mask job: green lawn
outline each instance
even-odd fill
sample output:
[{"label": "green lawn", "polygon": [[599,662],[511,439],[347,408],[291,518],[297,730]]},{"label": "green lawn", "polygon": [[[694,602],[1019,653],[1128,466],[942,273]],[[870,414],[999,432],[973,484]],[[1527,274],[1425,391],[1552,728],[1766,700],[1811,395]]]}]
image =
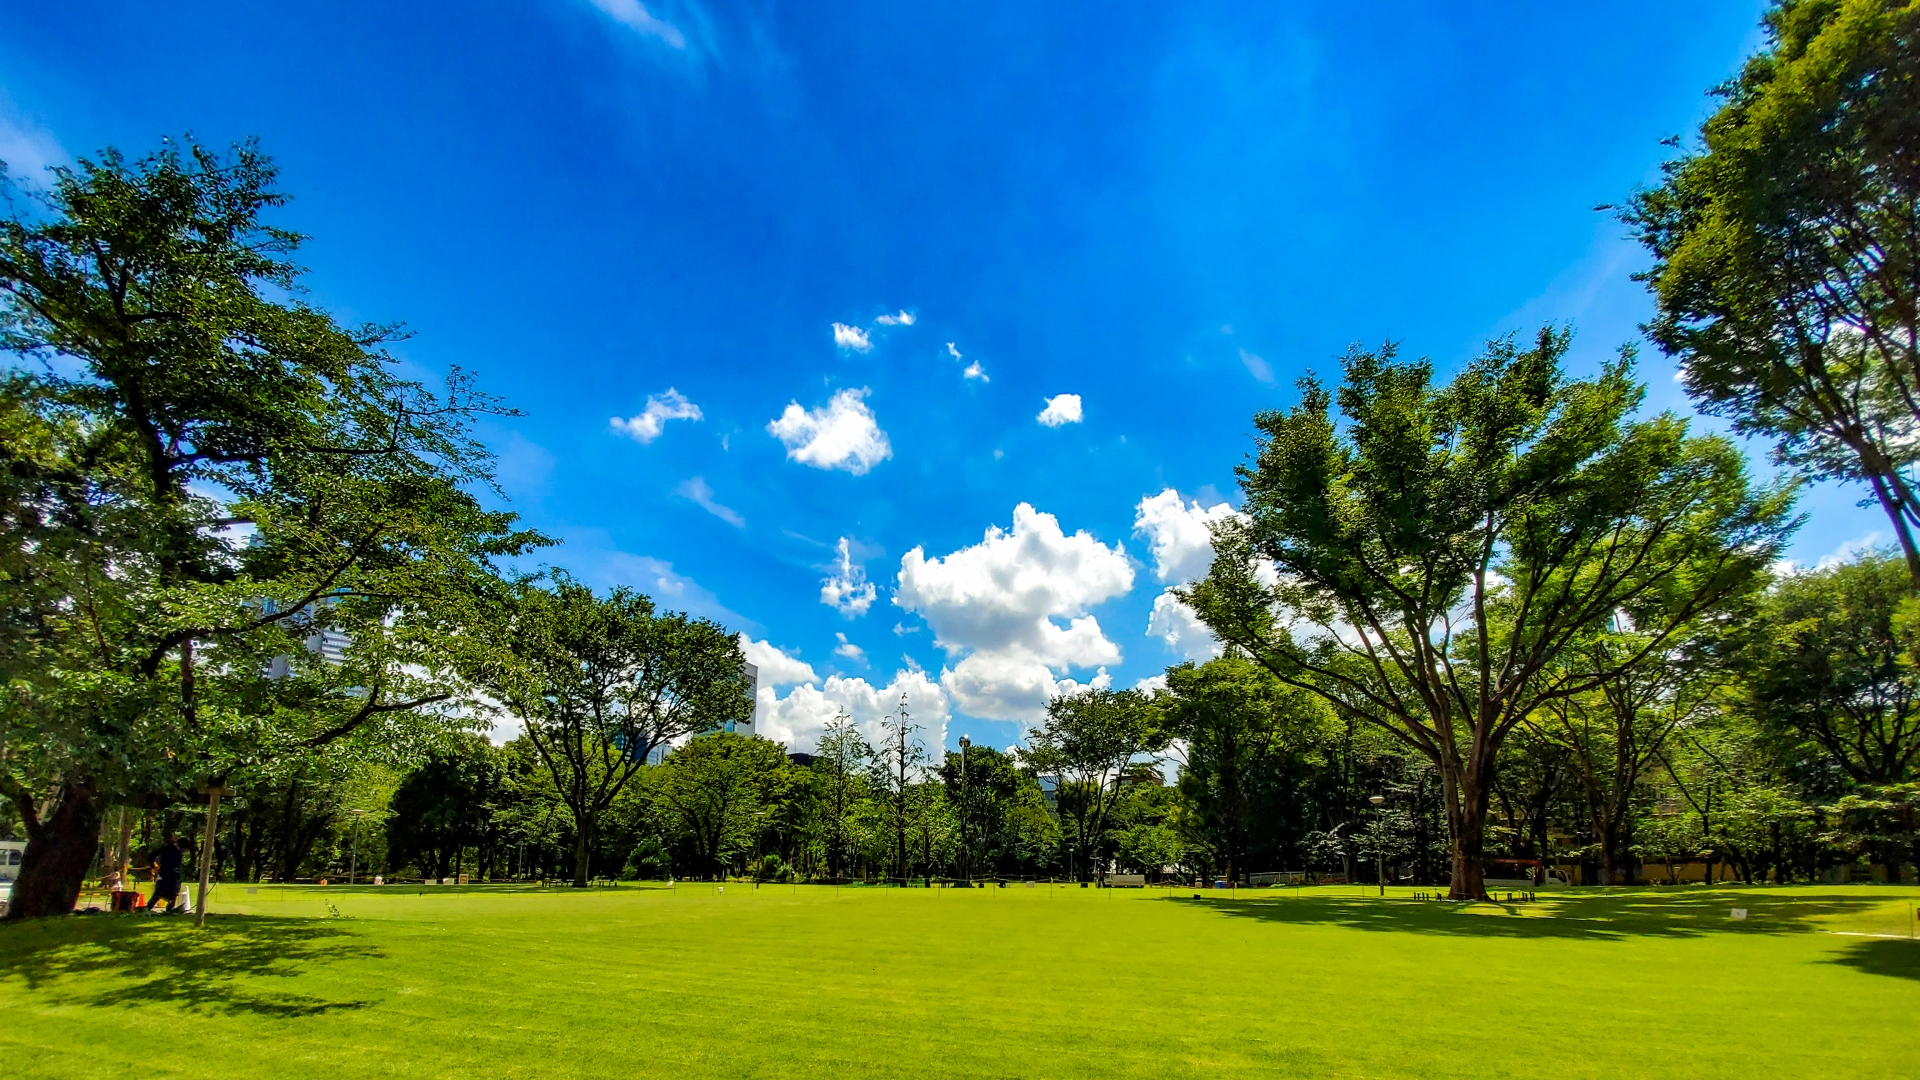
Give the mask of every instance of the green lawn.
[{"label": "green lawn", "polygon": [[205,931],[184,919],[100,916],[0,928],[0,1077],[362,1077],[1214,1076],[1461,1077],[1889,1077],[1920,1074],[1920,945],[1904,939],[1919,890],[1863,887],[1676,890],[1569,895],[1528,906],[1467,908],[1345,889],[1227,894],[1066,889],[896,890],[733,886],[570,891],[496,888],[221,888]]}]

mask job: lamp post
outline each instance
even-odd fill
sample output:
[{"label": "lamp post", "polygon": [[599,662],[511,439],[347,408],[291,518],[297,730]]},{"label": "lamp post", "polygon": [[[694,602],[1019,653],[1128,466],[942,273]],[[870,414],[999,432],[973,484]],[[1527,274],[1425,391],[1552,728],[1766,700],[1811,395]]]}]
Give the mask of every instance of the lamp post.
[{"label": "lamp post", "polygon": [[967,758],[971,740],[963,733],[958,740],[961,759],[961,795],[960,824],[962,855],[962,875],[963,887],[971,888],[970,859],[970,849],[968,841],[967,816],[970,804],[968,795]]},{"label": "lamp post", "polygon": [[1384,897],[1384,844],[1383,821],[1379,815],[1380,808],[1385,800],[1383,796],[1376,794],[1369,797],[1369,801],[1376,811],[1374,846],[1376,850],[1377,871],[1380,896]]},{"label": "lamp post", "polygon": [[350,870],[349,885],[356,884],[357,870],[357,836],[360,820],[365,811],[361,809],[353,809],[348,811],[352,816],[353,823],[351,828],[350,841]]}]

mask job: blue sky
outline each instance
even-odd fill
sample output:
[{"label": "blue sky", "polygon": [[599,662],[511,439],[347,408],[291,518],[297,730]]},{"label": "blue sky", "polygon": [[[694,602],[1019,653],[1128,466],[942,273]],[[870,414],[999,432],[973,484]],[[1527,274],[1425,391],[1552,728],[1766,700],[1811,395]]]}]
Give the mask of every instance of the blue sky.
[{"label": "blue sky", "polygon": [[[763,670],[762,729],[804,748],[839,708],[870,724],[904,692],[934,741],[1014,742],[1047,693],[1105,677],[1126,686],[1205,646],[1159,597],[1204,560],[1204,520],[1232,491],[1256,409],[1291,404],[1298,374],[1330,369],[1349,343],[1393,339],[1451,369],[1492,335],[1571,321],[1581,368],[1635,339],[1649,303],[1630,275],[1644,260],[1610,216],[1592,209],[1654,178],[1664,136],[1691,132],[1712,106],[1705,93],[1758,44],[1759,4],[1471,5],[803,5],[530,0],[491,4],[13,4],[0,27],[0,156],[24,172],[111,144],[136,152],[185,131],[215,145],[258,135],[295,199],[278,220],[309,234],[312,298],[349,320],[404,321],[414,334],[398,351],[423,374],[459,364],[528,415],[486,426],[515,509],[566,543],[547,558],[600,587],[623,582],[742,630]],[[1811,563],[1885,530],[1853,491],[1812,490],[1794,558]],[[1664,357],[1642,355],[1651,408],[1687,408]]]}]

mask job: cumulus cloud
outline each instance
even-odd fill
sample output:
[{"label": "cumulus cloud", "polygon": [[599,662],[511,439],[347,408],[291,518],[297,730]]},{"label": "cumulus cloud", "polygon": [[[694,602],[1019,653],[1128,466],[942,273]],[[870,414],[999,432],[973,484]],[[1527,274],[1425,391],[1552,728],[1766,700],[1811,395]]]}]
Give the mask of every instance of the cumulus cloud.
[{"label": "cumulus cloud", "polygon": [[[1090,607],[1130,591],[1135,571],[1121,545],[1106,546],[1083,530],[1067,536],[1055,517],[1024,503],[1014,509],[1012,530],[990,527],[980,543],[931,559],[918,546],[903,557],[894,604],[922,616],[935,632],[935,642],[949,657],[939,681],[961,711],[986,718],[1037,722],[1051,696],[1105,683],[1104,666],[1120,662],[1120,649],[1104,635]],[[1071,670],[1101,668],[1088,685],[1066,677]]]},{"label": "cumulus cloud", "polygon": [[1161,638],[1171,650],[1186,659],[1203,662],[1221,655],[1223,650],[1219,642],[1193,609],[1177,597],[1170,587],[1155,598],[1148,625],[1147,636]]},{"label": "cumulus cloud", "polygon": [[[1136,507],[1135,532],[1147,538],[1156,576],[1162,582],[1174,587],[1204,578],[1213,559],[1210,527],[1237,515],[1225,502],[1209,508],[1183,499],[1176,490],[1169,488],[1143,499]],[[1188,659],[1204,661],[1221,654],[1221,647],[1190,607],[1178,599],[1169,588],[1155,599],[1146,635],[1161,638],[1170,649]]]},{"label": "cumulus cloud", "polygon": [[863,353],[871,349],[871,340],[867,331],[860,327],[834,322],[832,326],[834,342],[840,348]]},{"label": "cumulus cloud", "polygon": [[979,362],[975,361],[963,370],[963,377],[970,379],[976,379],[983,382],[990,382],[990,377],[985,374]]},{"label": "cumulus cloud", "polygon": [[673,49],[685,51],[687,44],[686,37],[678,27],[655,16],[638,0],[588,0],[593,6],[615,22],[632,30],[644,37],[656,38]]},{"label": "cumulus cloud", "polygon": [[876,324],[891,326],[912,326],[916,320],[916,316],[908,311],[902,310],[894,315],[881,315],[876,320]]},{"label": "cumulus cloud", "polygon": [[946,348],[952,358],[957,361],[963,359],[963,356],[956,346],[956,342],[946,342]]},{"label": "cumulus cloud", "polygon": [[746,521],[739,513],[717,501],[709,484],[699,475],[682,482],[676,490],[676,494],[693,502],[714,516],[737,528],[744,527]]},{"label": "cumulus cloud", "polygon": [[817,682],[818,676],[810,665],[767,642],[754,640],[742,632],[738,637],[738,643],[745,660],[755,665],[758,672],[760,687],[768,688]]},{"label": "cumulus cloud", "polygon": [[670,386],[662,395],[649,395],[642,413],[626,420],[615,416],[610,422],[613,429],[627,434],[643,444],[648,444],[663,432],[665,424],[671,420],[686,420],[699,421],[704,418],[701,409]]},{"label": "cumulus cloud", "polygon": [[873,413],[863,400],[869,390],[848,388],[836,393],[826,407],[805,410],[796,402],[790,403],[782,415],[769,423],[766,430],[786,446],[788,458],[821,469],[842,469],[856,475],[863,475],[875,465],[891,457],[891,447],[886,433],[880,429]]},{"label": "cumulus cloud", "polygon": [[863,649],[848,640],[845,632],[836,632],[837,644],[833,651],[834,654],[848,660],[864,664],[866,660],[866,655]]},{"label": "cumulus cloud", "polygon": [[1049,427],[1057,427],[1071,423],[1078,423],[1082,421],[1082,401],[1078,394],[1061,394],[1045,400],[1047,405],[1037,416],[1038,422]]},{"label": "cumulus cloud", "polygon": [[1275,379],[1274,373],[1270,363],[1258,355],[1244,348],[1239,348],[1239,355],[1242,362],[1252,376],[1258,381],[1265,383],[1272,383]]},{"label": "cumulus cloud", "polygon": [[919,736],[930,749],[944,746],[952,709],[948,694],[923,671],[903,668],[885,686],[877,686],[862,678],[831,676],[818,686],[811,680],[782,696],[764,682],[757,694],[756,731],[796,751],[813,752],[825,727],[839,715],[845,714],[871,742],[882,737],[881,722],[900,707],[903,697],[912,723],[920,727]]},{"label": "cumulus cloud", "polygon": [[1207,509],[1196,500],[1189,503],[1172,487],[1155,495],[1144,497],[1136,507],[1135,532],[1147,539],[1157,578],[1162,582],[1180,584],[1198,580],[1206,575],[1212,562],[1211,529],[1215,524],[1234,518],[1237,512],[1224,502]]},{"label": "cumulus cloud", "polygon": [[852,618],[864,615],[878,596],[875,585],[866,580],[864,568],[853,562],[849,538],[843,537],[838,542],[835,572],[823,580],[820,592],[820,602],[839,611],[845,617]]}]

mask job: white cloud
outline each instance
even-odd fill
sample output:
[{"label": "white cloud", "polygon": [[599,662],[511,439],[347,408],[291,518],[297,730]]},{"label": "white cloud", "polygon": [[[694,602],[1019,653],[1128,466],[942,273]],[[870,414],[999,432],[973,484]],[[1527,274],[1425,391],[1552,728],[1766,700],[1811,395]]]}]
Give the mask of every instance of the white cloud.
[{"label": "white cloud", "polygon": [[1146,635],[1161,638],[1171,650],[1189,660],[1205,661],[1221,655],[1223,649],[1210,630],[1190,607],[1176,596],[1170,587],[1155,598]]},{"label": "white cloud", "polygon": [[975,361],[963,370],[963,376],[968,379],[975,379],[985,382],[990,382],[990,377],[985,374],[979,362]]},{"label": "white cloud", "polygon": [[1168,683],[1168,675],[1164,672],[1137,679],[1132,689],[1151,694],[1166,690]]},{"label": "white cloud", "polygon": [[961,352],[957,348],[955,342],[947,342],[946,347],[951,357],[957,361],[963,359]]},{"label": "white cloud", "polygon": [[878,427],[873,411],[862,401],[868,390],[848,388],[837,392],[826,407],[808,411],[793,401],[780,416],[768,424],[766,430],[786,445],[788,458],[821,469],[843,469],[855,475],[863,475],[875,465],[891,457],[891,448],[886,433]]},{"label": "white cloud", "polygon": [[864,664],[866,660],[865,652],[857,645],[849,641],[844,632],[836,632],[837,644],[833,651],[834,655],[856,662]]},{"label": "white cloud", "polygon": [[679,28],[651,14],[639,0],[588,0],[593,6],[614,21],[646,37],[656,38],[673,49],[685,51],[687,44],[685,36]]},{"label": "white cloud", "polygon": [[695,476],[681,483],[676,490],[676,494],[697,504],[711,514],[737,528],[744,527],[746,521],[739,513],[717,501],[711,488],[703,477]]},{"label": "white cloud", "polygon": [[50,134],[15,112],[4,98],[0,98],[0,161],[4,161],[10,174],[17,179],[31,182],[36,187],[44,186],[48,179],[45,170],[51,166],[67,163],[70,159],[64,149]]},{"label": "white cloud", "polygon": [[743,658],[756,666],[761,687],[770,688],[789,685],[818,682],[818,676],[810,665],[765,641],[752,640],[745,632],[737,636]]},{"label": "white cloud", "polygon": [[1188,504],[1173,487],[1145,498],[1136,506],[1135,533],[1146,536],[1158,579],[1164,583],[1182,584],[1202,579],[1210,568],[1213,556],[1210,530],[1213,525],[1238,516],[1229,504],[1221,503],[1207,509],[1196,500]]},{"label": "white cloud", "polygon": [[1239,355],[1242,362],[1252,376],[1257,380],[1264,383],[1271,383],[1275,381],[1274,373],[1270,363],[1258,355],[1244,348],[1239,348]]},{"label": "white cloud", "polygon": [[874,584],[866,580],[864,568],[852,561],[849,538],[843,537],[838,541],[835,573],[821,581],[820,599],[822,603],[834,608],[848,618],[863,616],[877,598],[877,592]]},{"label": "white cloud", "polygon": [[912,723],[922,728],[919,736],[930,749],[944,746],[952,709],[947,693],[924,672],[914,668],[897,671],[888,684],[878,688],[863,678],[829,677],[818,687],[812,681],[794,688],[784,697],[777,696],[775,688],[763,684],[757,695],[756,732],[786,745],[790,750],[812,752],[817,746],[820,735],[838,714],[845,713],[871,742],[882,737],[881,720],[895,713],[904,695]]},{"label": "white cloud", "polygon": [[[1157,494],[1143,498],[1136,507],[1135,532],[1146,537],[1158,580],[1176,586],[1204,578],[1213,559],[1210,527],[1237,514],[1226,502],[1207,509],[1196,500],[1188,504],[1175,489],[1168,488]],[[1191,608],[1167,590],[1155,599],[1146,635],[1161,638],[1171,650],[1187,659],[1202,661],[1221,655],[1222,648]]]},{"label": "white cloud", "polygon": [[643,444],[648,444],[662,433],[666,422],[673,420],[686,420],[699,421],[704,418],[701,409],[670,386],[662,395],[649,395],[643,412],[629,419],[612,418],[611,425],[614,430],[626,433]]},{"label": "white cloud", "polygon": [[1070,423],[1078,423],[1082,421],[1082,401],[1078,394],[1061,394],[1046,400],[1046,406],[1037,416],[1038,422],[1049,427],[1057,427]]},{"label": "white cloud", "polygon": [[1080,688],[1082,684],[1064,677],[1072,670],[1101,667],[1092,684],[1105,680],[1104,666],[1120,662],[1120,649],[1105,636],[1089,607],[1130,591],[1135,571],[1122,546],[1107,547],[1083,530],[1066,536],[1055,517],[1023,503],[1015,508],[1011,532],[990,526],[981,543],[930,560],[918,546],[903,557],[894,604],[924,617],[950,662],[939,681],[961,711],[981,717],[1036,722],[1050,697]]},{"label": "white cloud", "polygon": [[871,349],[871,342],[868,332],[862,328],[841,323],[835,321],[832,325],[834,343],[841,348],[864,353]]},{"label": "white cloud", "polygon": [[891,326],[912,326],[916,320],[916,316],[908,311],[902,310],[895,315],[881,315],[876,320],[876,324]]}]

